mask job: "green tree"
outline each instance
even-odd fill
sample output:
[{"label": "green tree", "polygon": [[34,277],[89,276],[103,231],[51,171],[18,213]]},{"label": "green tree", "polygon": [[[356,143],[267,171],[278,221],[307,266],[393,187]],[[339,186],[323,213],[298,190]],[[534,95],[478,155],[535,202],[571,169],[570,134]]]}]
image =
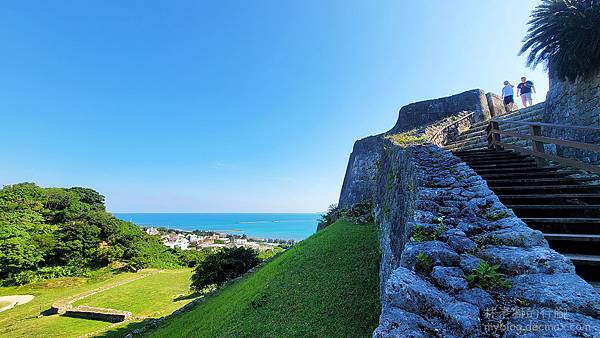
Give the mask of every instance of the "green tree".
[{"label": "green tree", "polygon": [[200,291],[211,284],[221,285],[226,282],[243,274],[255,266],[259,263],[258,253],[254,250],[242,247],[235,248],[225,248],[221,251],[209,256],[197,266],[192,277],[192,289]]},{"label": "green tree", "polygon": [[534,9],[529,22],[529,29],[524,41],[520,54],[528,52],[527,65],[534,67],[541,63],[546,64],[553,75],[562,80],[573,80],[578,76],[585,76],[591,74],[600,67],[600,0],[544,0]]}]

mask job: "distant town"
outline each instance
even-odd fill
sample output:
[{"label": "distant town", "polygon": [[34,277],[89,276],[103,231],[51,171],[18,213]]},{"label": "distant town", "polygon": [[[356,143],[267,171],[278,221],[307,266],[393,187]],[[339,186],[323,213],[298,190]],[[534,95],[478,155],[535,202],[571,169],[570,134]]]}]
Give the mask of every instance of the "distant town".
[{"label": "distant town", "polygon": [[144,227],[145,230],[149,235],[158,236],[162,239],[163,244],[173,249],[177,248],[183,250],[188,250],[215,249],[235,247],[244,247],[254,249],[258,251],[266,251],[278,247],[285,249],[295,244],[294,240],[271,239],[251,238],[245,235],[237,235],[198,230],[192,231],[184,231],[159,227]]}]

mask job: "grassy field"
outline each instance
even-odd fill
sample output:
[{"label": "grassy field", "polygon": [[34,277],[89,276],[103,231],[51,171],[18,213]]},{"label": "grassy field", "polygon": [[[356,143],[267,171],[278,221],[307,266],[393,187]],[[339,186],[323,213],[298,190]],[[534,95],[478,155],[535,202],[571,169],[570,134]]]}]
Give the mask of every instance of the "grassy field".
[{"label": "grassy field", "polygon": [[[100,287],[120,282],[135,276],[131,273],[112,274],[107,272],[91,278],[62,278],[19,287],[0,287],[0,296],[20,294],[30,294],[36,296],[31,302],[0,313],[0,337],[76,337],[92,332],[102,332],[110,329],[111,323],[90,320],[71,318],[55,315],[39,315],[50,308],[51,303]],[[80,304],[113,308],[133,312],[134,321],[140,321],[145,317],[161,316],[168,314],[191,300],[189,297],[179,297],[183,294],[189,294],[189,279],[191,275],[191,269],[166,270],[115,288],[102,292],[79,301],[75,305]],[[107,335],[115,331],[118,327],[110,330]]]},{"label": "grassy field", "polygon": [[192,310],[174,318],[148,335],[155,337],[287,337],[304,336],[327,337],[370,337],[378,322],[379,310],[379,287],[378,283],[379,261],[378,236],[377,227],[373,225],[356,225],[338,221],[324,230],[301,242],[275,259],[253,274],[211,296]]}]

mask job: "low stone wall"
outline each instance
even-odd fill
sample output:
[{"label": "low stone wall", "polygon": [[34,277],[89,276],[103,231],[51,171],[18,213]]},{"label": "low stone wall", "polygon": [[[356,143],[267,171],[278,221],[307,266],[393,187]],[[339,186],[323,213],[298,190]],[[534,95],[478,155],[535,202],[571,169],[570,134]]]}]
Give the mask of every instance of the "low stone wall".
[{"label": "low stone wall", "polygon": [[64,316],[71,317],[88,319],[105,321],[115,323],[124,321],[130,318],[132,314],[131,312],[111,309],[100,308],[85,306],[80,306],[72,308],[65,310]]},{"label": "low stone wall", "polygon": [[[431,144],[402,148],[389,143],[383,145],[376,183],[377,195],[375,213],[381,228],[381,285],[382,310],[379,326],[373,334],[378,337],[481,336],[600,336],[600,297],[592,287],[575,274],[574,267],[568,259],[549,248],[541,232],[531,229],[505,207],[475,172],[453,155]],[[495,273],[503,274],[492,278],[492,273],[481,270],[486,266]],[[489,283],[481,275],[494,281]]]}]

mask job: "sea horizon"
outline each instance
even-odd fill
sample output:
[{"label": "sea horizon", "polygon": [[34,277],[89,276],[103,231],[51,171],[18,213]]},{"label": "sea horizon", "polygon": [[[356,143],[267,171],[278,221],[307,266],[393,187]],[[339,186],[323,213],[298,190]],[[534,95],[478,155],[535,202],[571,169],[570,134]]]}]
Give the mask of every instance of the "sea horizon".
[{"label": "sea horizon", "polygon": [[228,213],[209,212],[197,213],[192,212],[172,213],[150,212],[146,213],[113,213],[114,216],[122,220],[131,222],[141,227],[161,227],[184,231],[200,230],[239,235],[245,234],[250,237],[268,239],[302,240],[314,233],[319,219],[322,213]]}]

